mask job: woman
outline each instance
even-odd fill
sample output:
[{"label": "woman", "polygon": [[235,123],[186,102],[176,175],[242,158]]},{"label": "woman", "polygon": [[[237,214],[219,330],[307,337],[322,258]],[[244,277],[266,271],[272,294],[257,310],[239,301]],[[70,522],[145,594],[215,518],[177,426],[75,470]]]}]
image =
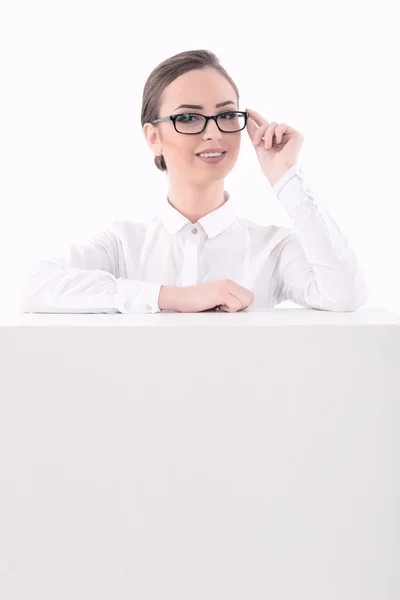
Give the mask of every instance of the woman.
[{"label": "woman", "polygon": [[[144,86],[141,119],[144,136],[155,157],[155,166],[168,174],[168,192],[161,212],[148,223],[117,222],[85,243],[72,246],[68,257],[38,263],[29,270],[21,296],[21,311],[26,312],[91,312],[154,313],[166,310],[193,312],[216,309],[234,313],[249,307],[272,308],[287,299],[305,307],[336,311],[353,311],[367,302],[368,294],[365,278],[345,235],[305,185],[303,174],[296,164],[304,136],[290,126],[268,121],[252,109],[240,110],[238,89],[215,55],[207,50],[180,52],[158,65],[149,76]],[[224,189],[224,179],[235,165],[239,152],[242,132],[245,128],[253,144],[258,161],[276,196],[293,220],[294,230],[273,225],[265,226],[240,217],[236,213],[230,193]]]}]

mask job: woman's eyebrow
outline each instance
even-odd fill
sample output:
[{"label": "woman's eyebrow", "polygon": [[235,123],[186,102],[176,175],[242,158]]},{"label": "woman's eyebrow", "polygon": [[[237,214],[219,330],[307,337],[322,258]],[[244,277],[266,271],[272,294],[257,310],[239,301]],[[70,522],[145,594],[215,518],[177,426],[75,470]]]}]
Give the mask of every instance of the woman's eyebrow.
[{"label": "woman's eyebrow", "polygon": [[[201,105],[187,104],[180,104],[175,110],[182,108],[186,108],[201,109],[205,108]],[[236,104],[232,101],[225,101],[215,105],[216,108],[230,104]]]}]

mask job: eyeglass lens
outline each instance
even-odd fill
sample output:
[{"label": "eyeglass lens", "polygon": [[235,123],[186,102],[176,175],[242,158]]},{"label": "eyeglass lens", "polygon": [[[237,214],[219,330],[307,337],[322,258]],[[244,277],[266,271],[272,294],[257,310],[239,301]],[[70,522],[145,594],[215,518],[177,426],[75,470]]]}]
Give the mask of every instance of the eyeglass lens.
[{"label": "eyeglass lens", "polygon": [[[176,129],[181,133],[196,133],[203,130],[205,122],[205,117],[195,113],[187,113],[180,115],[178,115],[175,121]],[[225,112],[217,115],[218,124],[221,129],[226,132],[234,132],[243,129],[245,125],[245,116],[243,113],[231,112]]]}]

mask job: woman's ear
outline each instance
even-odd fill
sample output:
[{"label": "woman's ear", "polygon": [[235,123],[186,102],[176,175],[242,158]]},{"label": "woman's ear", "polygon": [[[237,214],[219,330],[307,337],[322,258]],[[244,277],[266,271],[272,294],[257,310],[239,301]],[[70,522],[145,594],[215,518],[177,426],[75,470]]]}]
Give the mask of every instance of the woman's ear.
[{"label": "woman's ear", "polygon": [[150,123],[145,123],[143,126],[143,133],[145,137],[147,143],[152,150],[155,156],[160,156],[162,153],[161,142],[159,138],[159,133],[155,127]]}]

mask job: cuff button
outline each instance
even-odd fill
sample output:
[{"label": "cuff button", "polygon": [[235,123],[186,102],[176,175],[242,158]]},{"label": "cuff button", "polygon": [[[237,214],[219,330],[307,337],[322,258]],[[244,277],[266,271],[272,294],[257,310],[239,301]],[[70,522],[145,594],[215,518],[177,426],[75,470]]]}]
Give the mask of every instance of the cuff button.
[{"label": "cuff button", "polygon": [[301,177],[303,176],[303,170],[301,168],[296,165],[295,170],[296,174]]}]

